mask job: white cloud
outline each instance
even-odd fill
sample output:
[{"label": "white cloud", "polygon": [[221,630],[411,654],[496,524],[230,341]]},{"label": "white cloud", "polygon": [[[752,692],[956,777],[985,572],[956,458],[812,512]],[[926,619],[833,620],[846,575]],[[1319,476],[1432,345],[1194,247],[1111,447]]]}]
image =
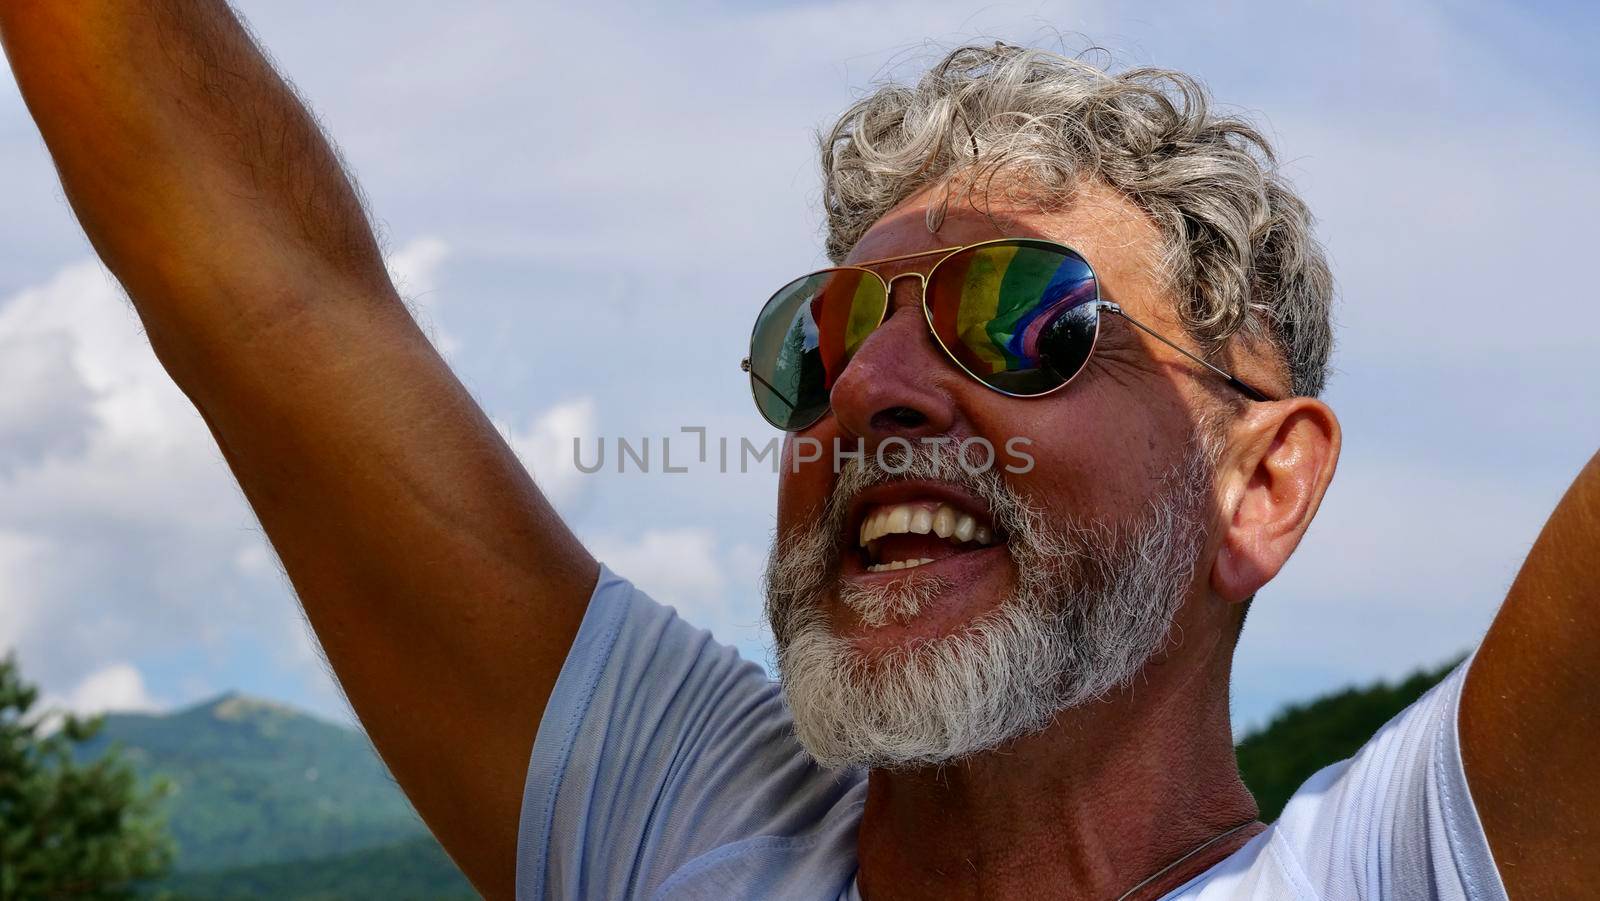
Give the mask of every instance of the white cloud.
[{"label": "white cloud", "polygon": [[[260,533],[198,412],[161,368],[123,294],[103,268],[90,261],[68,265],[49,278],[0,300],[0,348],[27,348],[22,357],[0,357],[0,371],[26,377],[7,384],[10,399],[0,409],[0,445],[10,464],[0,469],[0,645],[17,649],[31,678],[59,697],[101,697],[141,700],[127,670],[105,668],[133,651],[145,658],[181,653],[226,666],[228,648],[247,638],[285,649],[303,642],[304,626],[281,580],[240,581],[235,574],[240,536]],[[327,681],[319,665],[278,654],[297,679],[313,684]]]},{"label": "white cloud", "polygon": [[[22,528],[33,533],[48,533],[53,526],[92,517],[102,522],[120,520],[197,529],[237,524],[240,504],[213,443],[195,409],[165,373],[150,350],[135,316],[113,280],[96,262],[83,262],[66,267],[47,281],[0,302],[0,346],[26,346],[48,349],[48,367],[60,381],[83,386],[83,391],[55,392],[52,416],[59,422],[73,424],[72,440],[55,442],[54,450],[0,474],[0,527]],[[52,390],[31,380],[18,387],[21,394]],[[9,424],[2,443],[10,445],[14,439]],[[18,408],[34,408],[34,402],[23,402]]]},{"label": "white cloud", "polygon": [[721,641],[738,646],[759,661],[764,629],[759,599],[748,594],[744,580],[749,578],[753,557],[750,547],[741,544],[724,550],[715,534],[704,528],[649,529],[630,539],[605,534],[586,541],[596,558],[661,603],[673,606],[685,620],[710,631]]},{"label": "white cloud", "polygon": [[426,236],[412,240],[386,258],[386,264],[397,291],[407,304],[419,325],[441,354],[448,358],[460,349],[460,341],[440,327],[437,322],[437,306],[439,302],[437,273],[450,254],[450,246],[437,237]]},{"label": "white cloud", "polygon": [[[759,622],[759,535],[771,529],[771,479],[585,477],[571,465],[570,437],[593,434],[599,408],[613,434],[676,434],[678,416],[726,416],[728,435],[756,424],[732,365],[762,292],[817,259],[816,161],[810,133],[895,59],[929,58],[918,42],[983,36],[1102,41],[1124,61],[1182,66],[1210,80],[1220,99],[1266,115],[1329,237],[1345,296],[1340,366],[1359,370],[1333,382],[1352,452],[1307,548],[1257,610],[1240,662],[1280,699],[1312,689],[1278,679],[1297,657],[1344,677],[1394,665],[1465,633],[1452,599],[1477,583],[1468,617],[1478,618],[1553,478],[1539,443],[1596,443],[1594,405],[1580,389],[1596,377],[1584,344],[1600,310],[1566,282],[1582,251],[1595,188],[1594,107],[1571,105],[1578,66],[1593,67],[1552,13],[1520,12],[1509,31],[1487,7],[1359,3],[1319,12],[1252,2],[1227,10],[1120,4],[807,3],[648,7],[471,4],[397,6],[249,0],[240,5],[340,140],[390,232],[431,236],[403,243],[388,260],[400,290],[558,507],[570,517],[580,505],[601,556],[707,626],[752,630]],[[131,647],[225,655],[233,642],[291,661],[313,693],[327,688],[287,589],[198,416],[161,371],[113,282],[93,263],[61,267],[84,250],[16,94],[0,90],[0,119],[0,303],[0,636],[49,659],[53,686],[72,686]],[[176,700],[211,677],[145,667],[163,696]],[[575,398],[539,413],[520,399],[537,387],[540,398]],[[1444,361],[1463,361],[1457,379],[1423,382]],[[1440,466],[1394,464],[1408,446]]]},{"label": "white cloud", "polygon": [[605,539],[593,542],[593,552],[614,571],[632,581],[661,602],[675,606],[686,615],[694,611],[721,612],[712,604],[721,598],[725,581],[716,553],[716,539],[709,531],[701,529],[649,530],[634,541],[627,542]]},{"label": "white cloud", "polygon": [[70,341],[65,335],[51,334],[23,338],[13,337],[0,342],[0,384],[5,386],[0,396],[0,474],[35,463],[53,454],[82,451],[91,421],[88,411],[90,392],[69,359]]},{"label": "white cloud", "polygon": [[264,536],[259,540],[250,541],[240,546],[234,556],[234,562],[241,573],[253,576],[266,575],[275,572],[276,556]]},{"label": "white cloud", "polygon": [[[0,304],[0,341],[11,347],[32,346],[35,367],[82,388],[51,400],[72,405],[57,413],[82,426],[88,425],[83,414],[90,413],[108,441],[123,446],[136,446],[160,452],[183,440],[183,424],[194,418],[191,406],[165,375],[148,346],[134,312],[110,274],[94,260],[68,265],[40,285],[27,288]],[[26,384],[21,393],[45,390],[34,384]],[[21,401],[17,408],[32,408],[37,402]]]},{"label": "white cloud", "polygon": [[537,415],[523,428],[516,428],[496,419],[495,424],[524,465],[535,478],[546,498],[558,509],[569,515],[580,499],[590,477],[577,468],[574,461],[574,440],[581,440],[590,447],[598,437],[595,404],[591,397],[579,397],[561,403]]},{"label": "white cloud", "polygon": [[411,241],[386,258],[391,277],[401,295],[422,303],[432,303],[433,293],[437,287],[436,277],[439,268],[449,255],[450,247],[441,239],[431,236],[425,236]]},{"label": "white cloud", "polygon": [[100,668],[86,676],[63,698],[43,698],[42,707],[60,709],[79,714],[88,715],[112,712],[156,712],[164,706],[150,695],[141,672],[131,664],[124,662],[115,662]]},{"label": "white cloud", "polygon": [[0,529],[0,656],[14,649],[30,624],[38,603],[36,573],[46,544],[39,538]]},{"label": "white cloud", "polygon": [[[275,559],[201,418],[157,362],[129,305],[111,277],[96,262],[80,262],[0,302],[0,350],[21,350],[0,357],[0,371],[9,389],[0,409],[0,648],[17,648],[31,675],[56,696],[76,699],[79,684],[104,694],[120,686],[136,701],[127,671],[99,669],[134,648],[143,656],[199,655],[179,681],[220,687],[215,673],[230,666],[230,649],[244,642],[262,645],[267,658],[328,712],[338,714],[342,703]],[[571,439],[595,434],[594,400],[581,396],[535,416],[521,428],[501,427],[553,502],[566,510],[581,500],[585,477],[571,463]],[[429,298],[447,249],[439,240],[423,239],[406,245],[391,261],[402,285]]]}]

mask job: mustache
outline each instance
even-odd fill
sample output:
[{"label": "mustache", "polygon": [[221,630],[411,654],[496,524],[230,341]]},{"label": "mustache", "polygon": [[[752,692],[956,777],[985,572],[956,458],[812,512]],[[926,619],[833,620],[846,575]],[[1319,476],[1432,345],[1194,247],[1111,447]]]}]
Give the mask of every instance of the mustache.
[{"label": "mustache", "polygon": [[982,501],[998,534],[1010,535],[1013,541],[1038,533],[1044,520],[1039,507],[1011,486],[991,467],[979,467],[957,447],[947,443],[939,445],[920,444],[886,449],[882,456],[871,454],[849,460],[839,471],[829,495],[814,516],[801,521],[776,537],[765,577],[766,613],[779,648],[786,644],[796,616],[836,583],[847,537],[844,533],[853,504],[860,494],[878,486],[907,481],[944,482]]},{"label": "mustache", "polygon": [[1025,527],[1036,507],[1011,487],[993,467],[979,467],[957,447],[946,443],[938,446],[916,445],[889,448],[883,452],[881,466],[878,454],[851,459],[841,468],[828,498],[815,522],[835,536],[843,532],[852,504],[861,493],[878,486],[907,481],[942,482],[974,496],[988,508],[993,525],[1007,532],[1013,527]]},{"label": "mustache", "polygon": [[[894,465],[893,472],[853,464],[840,477],[814,517],[790,528],[769,555],[767,613],[776,643],[775,660],[800,742],[821,765],[913,766],[950,762],[1049,726],[1061,711],[1103,698],[1135,681],[1144,666],[1174,640],[1175,618],[1194,582],[1211,512],[1219,443],[1200,430],[1189,447],[1157,480],[1143,503],[1106,509],[1099,519],[1064,503],[1045,511],[999,478],[950,466],[950,454],[922,453]],[[996,530],[1004,530],[1014,583],[999,604],[975,616],[956,632],[883,650],[861,651],[833,633],[829,600],[841,602],[869,625],[875,614],[899,620],[915,616],[921,591],[937,589],[926,576],[862,586],[842,577],[846,516],[860,492],[889,481],[916,478],[950,482],[988,503]]]}]

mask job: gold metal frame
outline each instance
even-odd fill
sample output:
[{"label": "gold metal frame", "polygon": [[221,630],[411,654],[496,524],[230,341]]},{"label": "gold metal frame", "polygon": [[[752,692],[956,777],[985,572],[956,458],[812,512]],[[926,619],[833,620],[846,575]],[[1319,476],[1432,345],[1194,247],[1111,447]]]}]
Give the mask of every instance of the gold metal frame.
[{"label": "gold metal frame", "polygon": [[[1099,292],[1100,283],[1092,265],[1082,253],[1067,245],[1039,238],[1002,238],[960,246],[941,248],[817,270],[787,282],[784,288],[798,281],[833,272],[860,271],[872,276],[883,286],[884,303],[879,319],[871,328],[876,331],[887,316],[891,302],[894,283],[903,278],[916,277],[922,286],[920,303],[930,333],[948,358],[970,377],[991,390],[1009,397],[1032,398],[1047,396],[1071,384],[1084,370],[1098,345],[1101,323],[1099,312],[1117,315],[1153,338],[1218,376],[1253,401],[1268,402],[1274,398],[1174,342],[1133,317],[1114,302],[1101,299]],[[1091,303],[1096,312],[1094,338],[1083,365],[1060,384],[1042,392],[1027,394],[1016,393],[994,386],[972,371],[949,349],[934,326],[927,290],[928,285],[942,264],[957,253],[982,247],[1001,244],[1042,246],[1047,249],[1066,252],[1083,262],[1095,279],[1095,298]],[[925,273],[915,272],[902,273],[887,279],[869,267],[940,254],[944,254]],[[751,391],[759,410],[763,409],[760,398],[756,393],[756,381],[793,410],[793,405],[753,369],[750,355],[741,360],[740,367],[752,377]],[[780,288],[762,307],[763,311],[784,290]],[[820,417],[816,419],[799,428],[810,428]],[[751,342],[753,348],[755,335],[753,327]]]}]

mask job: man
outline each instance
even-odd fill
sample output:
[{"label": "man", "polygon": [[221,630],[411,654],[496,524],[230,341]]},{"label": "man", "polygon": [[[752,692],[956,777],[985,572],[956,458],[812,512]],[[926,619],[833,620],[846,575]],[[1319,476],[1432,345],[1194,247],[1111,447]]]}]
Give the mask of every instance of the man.
[{"label": "man", "polygon": [[[202,413],[272,540],[356,712],[416,808],[485,896],[540,897],[1556,898],[1585,896],[1600,873],[1593,832],[1600,778],[1582,757],[1600,738],[1591,685],[1599,673],[1600,462],[1591,462],[1557,508],[1476,656],[1351,760],[1311,779],[1274,826],[1262,825],[1234,764],[1228,715],[1229,662],[1249,602],[1293,553],[1331,480],[1340,445],[1337,418],[1317,399],[1327,362],[1329,278],[1303,206],[1274,172],[1265,142],[1244,123],[1212,115],[1191,79],[1152,70],[1109,75],[1070,61],[1002,46],[959,50],[915,87],[878,92],[851,109],[823,145],[830,254],[853,267],[796,280],[762,309],[748,366],[761,413],[787,431],[768,596],[784,689],[599,566],[576,541],[410,319],[390,284],[358,196],[312,119],[220,0],[4,0],[0,39],[85,231],[132,298],[159,358]],[[984,448],[1024,451],[984,463]]]}]

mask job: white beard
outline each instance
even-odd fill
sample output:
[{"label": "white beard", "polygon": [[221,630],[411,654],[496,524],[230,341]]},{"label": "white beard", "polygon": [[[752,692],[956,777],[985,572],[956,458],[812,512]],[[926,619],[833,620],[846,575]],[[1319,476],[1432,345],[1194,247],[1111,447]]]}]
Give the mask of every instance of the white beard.
[{"label": "white beard", "polygon": [[[904,767],[951,762],[1048,727],[1059,712],[1094,701],[1129,683],[1166,644],[1174,616],[1187,595],[1205,535],[1201,514],[1208,506],[1214,456],[1198,441],[1186,460],[1163,480],[1142,515],[1124,528],[1053,524],[992,472],[971,474],[925,447],[916,449],[910,470],[891,475],[852,463],[842,472],[821,521],[795,529],[774,544],[767,568],[767,612],[776,639],[777,663],[799,741],[822,766]],[[838,539],[851,498],[869,486],[899,479],[935,477],[960,484],[988,502],[995,526],[1003,533],[1019,579],[1012,595],[956,633],[866,657],[830,632],[821,606],[832,590],[869,625],[912,619],[929,592],[943,589],[937,580],[895,582],[886,590],[840,590]]]}]

